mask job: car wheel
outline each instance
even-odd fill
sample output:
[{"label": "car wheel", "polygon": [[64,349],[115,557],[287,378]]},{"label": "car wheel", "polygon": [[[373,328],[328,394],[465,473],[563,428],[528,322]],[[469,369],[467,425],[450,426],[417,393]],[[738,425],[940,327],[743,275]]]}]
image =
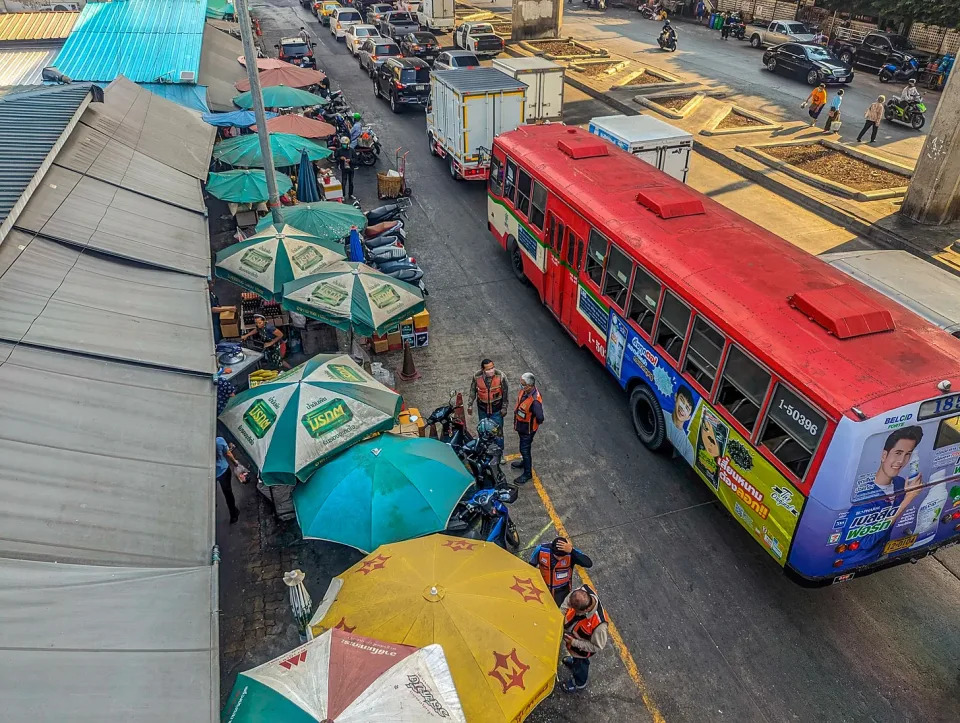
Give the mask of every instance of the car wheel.
[{"label": "car wheel", "polygon": [[851,51],[845,51],[841,53],[839,60],[847,65],[853,65],[853,57]]},{"label": "car wheel", "polygon": [[632,391],[629,402],[631,414],[636,434],[643,444],[652,451],[658,451],[664,448],[667,444],[665,421],[661,406],[656,396],[646,384],[641,383]]},{"label": "car wheel", "polygon": [[761,48],[762,44],[761,38],[759,34],[754,34],[751,38],[750,43],[753,48],[757,49]]},{"label": "car wheel", "polygon": [[400,108],[397,102],[396,95],[395,93],[391,93],[389,101],[390,101],[390,108],[393,113],[400,113]]},{"label": "car wheel", "polygon": [[774,57],[769,59],[769,60],[766,64],[766,68],[771,72],[775,72],[777,68],[777,61],[775,57]]},{"label": "car wheel", "polygon": [[807,83],[812,86],[816,86],[820,81],[820,73],[816,70],[812,70],[807,74],[806,79]]},{"label": "car wheel", "polygon": [[373,91],[376,99],[380,97],[380,91],[379,84],[375,78],[373,81]]}]

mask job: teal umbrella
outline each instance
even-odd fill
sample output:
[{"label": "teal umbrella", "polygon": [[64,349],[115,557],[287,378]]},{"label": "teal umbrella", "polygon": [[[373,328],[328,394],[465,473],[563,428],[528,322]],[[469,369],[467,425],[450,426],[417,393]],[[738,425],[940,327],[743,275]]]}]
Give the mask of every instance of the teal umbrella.
[{"label": "teal umbrella", "polygon": [[346,259],[344,244],[320,239],[287,225],[271,226],[241,242],[227,247],[218,252],[216,258],[216,275],[256,293],[265,298],[279,300],[283,284],[318,272],[333,262]]},{"label": "teal umbrella", "polygon": [[[353,227],[363,230],[367,225],[367,219],[363,212],[351,205],[335,202],[320,201],[311,203],[301,203],[291,207],[281,208],[281,214],[285,222],[297,228],[304,230],[321,239],[334,240],[344,239]],[[257,227],[258,231],[265,228],[273,221],[269,218],[264,218]]]},{"label": "teal umbrella", "polygon": [[[328,101],[321,97],[303,90],[283,85],[275,85],[262,88],[263,103],[265,108],[283,108],[306,107],[321,105],[325,105]],[[233,98],[233,103],[241,109],[251,109],[253,104],[251,92],[249,91]]]},{"label": "teal umbrella", "polygon": [[[325,159],[333,153],[321,144],[291,134],[277,133],[270,133],[269,137],[275,167],[293,166],[300,162],[302,154],[305,150],[310,161]],[[214,146],[213,159],[232,166],[263,168],[263,161],[258,134],[248,134],[222,141]]]},{"label": "teal umbrella", "polygon": [[473,478],[450,446],[434,439],[407,437],[385,434],[357,444],[323,465],[308,479],[294,490],[293,498],[301,530],[305,538],[328,540],[369,552],[382,545],[401,541],[444,530],[458,501],[473,482]]},{"label": "teal umbrella", "polygon": [[[210,195],[225,201],[237,203],[254,203],[268,200],[265,174],[263,170],[238,169],[219,173],[210,173],[207,180],[206,190]],[[283,194],[292,187],[292,181],[284,174],[275,174],[279,193]]]}]

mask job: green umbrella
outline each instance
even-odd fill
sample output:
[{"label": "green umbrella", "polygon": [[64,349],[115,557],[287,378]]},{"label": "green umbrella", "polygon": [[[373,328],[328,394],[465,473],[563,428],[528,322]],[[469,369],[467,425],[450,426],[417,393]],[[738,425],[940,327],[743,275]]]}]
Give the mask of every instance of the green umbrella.
[{"label": "green umbrella", "polygon": [[[309,160],[314,161],[330,157],[333,153],[321,144],[291,134],[271,133],[269,136],[275,167],[294,166],[300,162],[302,152],[306,150]],[[230,166],[254,167],[263,168],[263,161],[258,134],[247,134],[219,142],[213,148],[213,158]]]},{"label": "green umbrella", "polygon": [[[363,212],[352,205],[335,202],[319,201],[320,202],[301,203],[294,206],[281,208],[281,214],[285,222],[307,231],[317,237],[330,240],[342,239],[348,235],[353,226],[361,230],[367,227],[367,219]],[[258,231],[273,222],[271,218],[264,218],[257,227]]]},{"label": "green umbrella", "polygon": [[349,330],[361,336],[383,333],[400,321],[423,310],[426,306],[421,291],[416,287],[393,278],[361,263],[339,261],[310,276],[283,285],[282,307],[344,330]]},{"label": "green umbrella", "polygon": [[401,408],[402,397],[375,380],[347,355],[319,355],[273,379],[233,396],[219,418],[258,467],[261,478],[266,484],[292,484],[305,479],[325,461],[371,433],[391,429],[395,424]]},{"label": "green umbrella", "polygon": [[288,225],[277,226],[269,225],[266,229],[243,241],[223,249],[216,254],[216,274],[264,297],[279,300],[283,284],[315,273],[331,263],[345,259],[344,244],[322,240]]},{"label": "green umbrella", "polygon": [[[329,101],[321,97],[303,90],[282,85],[262,87],[263,104],[265,108],[282,108],[305,107],[324,105]],[[251,109],[253,104],[251,91],[249,91],[233,98],[233,103],[241,109]]]},{"label": "green umbrella", "polygon": [[[268,200],[268,195],[264,170],[237,169],[220,173],[210,173],[207,180],[206,190],[210,195],[225,201],[237,203],[254,203]],[[279,192],[283,194],[292,187],[292,182],[285,174],[275,174]]]},{"label": "green umbrella", "polygon": [[323,465],[307,480],[294,490],[294,502],[301,530],[305,538],[328,540],[369,552],[380,546],[444,530],[455,507],[473,479],[451,447],[438,440],[385,434],[357,444]]}]

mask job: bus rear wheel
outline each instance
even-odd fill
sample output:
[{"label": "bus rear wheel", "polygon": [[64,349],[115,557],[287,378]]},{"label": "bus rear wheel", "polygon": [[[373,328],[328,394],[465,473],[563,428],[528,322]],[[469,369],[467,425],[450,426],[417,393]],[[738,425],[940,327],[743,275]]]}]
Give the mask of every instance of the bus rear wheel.
[{"label": "bus rear wheel", "polygon": [[630,402],[631,415],[637,436],[646,447],[653,451],[660,451],[668,445],[664,418],[661,406],[656,396],[649,387],[641,383],[633,391],[630,396]]}]

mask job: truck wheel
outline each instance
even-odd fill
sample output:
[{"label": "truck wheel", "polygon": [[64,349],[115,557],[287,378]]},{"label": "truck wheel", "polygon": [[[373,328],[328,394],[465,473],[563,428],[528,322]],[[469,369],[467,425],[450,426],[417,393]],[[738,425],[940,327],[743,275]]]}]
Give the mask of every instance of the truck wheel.
[{"label": "truck wheel", "polygon": [[428,132],[427,137],[428,141],[429,151],[431,155],[437,157],[439,155],[435,147],[435,141],[433,136],[431,132]]},{"label": "truck wheel", "polygon": [[521,282],[526,283],[527,279],[524,273],[523,266],[523,255],[515,239],[508,237],[507,249],[510,256],[511,267],[514,275]]},{"label": "truck wheel", "polygon": [[756,49],[760,49],[762,46],[762,40],[760,34],[755,34],[751,37],[750,42],[751,46]]},{"label": "truck wheel", "polygon": [[656,396],[646,384],[640,383],[631,393],[629,402],[632,420],[638,437],[645,446],[652,451],[661,451],[668,443],[666,436],[665,420],[661,406]]},{"label": "truck wheel", "polygon": [[455,181],[460,181],[462,178],[456,169],[454,160],[453,155],[450,155],[448,160],[449,160],[448,166],[450,175]]},{"label": "truck wheel", "polygon": [[848,65],[853,65],[853,55],[849,50],[845,50],[840,54],[839,59],[844,63]]}]

